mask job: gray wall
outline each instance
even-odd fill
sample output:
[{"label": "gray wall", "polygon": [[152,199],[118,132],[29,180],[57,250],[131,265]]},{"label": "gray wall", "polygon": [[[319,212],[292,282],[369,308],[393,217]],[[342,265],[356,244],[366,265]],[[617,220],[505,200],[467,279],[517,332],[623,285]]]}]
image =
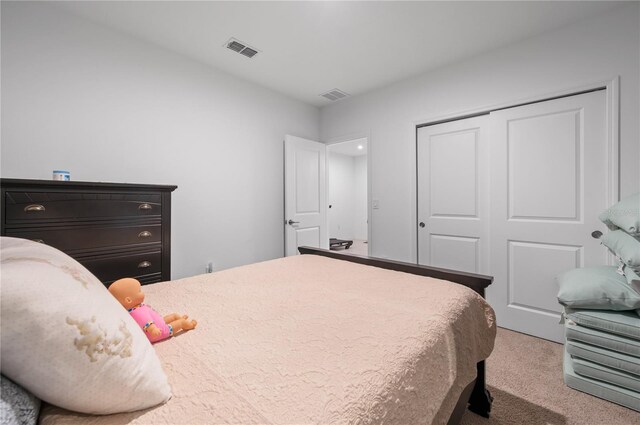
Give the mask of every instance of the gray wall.
[{"label": "gray wall", "polygon": [[622,196],[640,191],[640,92],[640,8],[638,3],[630,3],[596,18],[439,69],[367,94],[340,101],[321,110],[321,140],[341,139],[351,135],[368,134],[371,159],[372,200],[379,200],[379,209],[372,210],[370,248],[372,255],[415,262],[415,124],[436,117],[545,95],[620,76],[620,191]]},{"label": "gray wall", "polygon": [[327,209],[329,228],[329,238],[347,239],[350,240],[354,239],[355,209],[355,172],[354,157],[334,152],[329,147],[327,150],[327,177],[328,183],[327,188],[328,202],[331,207]]},{"label": "gray wall", "polygon": [[286,133],[314,139],[319,137],[319,109],[217,71],[164,49],[110,30],[44,4],[2,2],[1,63],[2,116],[1,177],[50,179],[53,169],[69,169],[73,180],[175,184],[179,186],[173,197],[173,278],[203,273],[207,261],[213,261],[217,269],[278,257],[283,255],[283,138]]},{"label": "gray wall", "polygon": [[368,231],[367,224],[367,155],[356,156],[346,155],[335,152],[328,145],[327,152],[328,202],[331,206],[328,210],[329,238],[366,240]]}]

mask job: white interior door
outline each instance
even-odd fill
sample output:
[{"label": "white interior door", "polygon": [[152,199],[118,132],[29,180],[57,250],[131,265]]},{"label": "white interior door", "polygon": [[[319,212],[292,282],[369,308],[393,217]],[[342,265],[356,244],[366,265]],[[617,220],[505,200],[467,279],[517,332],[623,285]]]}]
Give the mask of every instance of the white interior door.
[{"label": "white interior door", "polygon": [[418,166],[418,258],[419,264],[477,273],[488,273],[488,229],[487,204],[488,198],[487,181],[487,125],[488,115],[418,128],[417,142]]},{"label": "white interior door", "polygon": [[589,93],[507,109],[491,113],[490,147],[491,169],[491,251],[490,272],[496,278],[488,293],[488,299],[497,314],[498,325],[504,327],[559,342],[563,342],[563,329],[559,322],[561,308],[557,301],[557,285],[554,278],[557,274],[579,267],[607,264],[606,250],[590,235],[593,230],[605,230],[596,217],[608,206],[607,177],[608,152],[605,91]]},{"label": "white interior door", "polygon": [[326,146],[322,143],[287,135],[285,139],[285,156],[284,160],[285,176],[285,256],[298,255],[297,247],[302,246],[307,246],[323,248],[327,249],[329,243],[327,230],[326,203]]}]

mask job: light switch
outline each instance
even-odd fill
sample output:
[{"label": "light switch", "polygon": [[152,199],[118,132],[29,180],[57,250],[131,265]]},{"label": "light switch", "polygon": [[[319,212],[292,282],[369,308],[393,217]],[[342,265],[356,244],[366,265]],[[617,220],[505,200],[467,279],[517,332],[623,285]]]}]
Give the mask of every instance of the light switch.
[{"label": "light switch", "polygon": [[375,209],[379,209],[379,200],[372,200],[372,208]]}]

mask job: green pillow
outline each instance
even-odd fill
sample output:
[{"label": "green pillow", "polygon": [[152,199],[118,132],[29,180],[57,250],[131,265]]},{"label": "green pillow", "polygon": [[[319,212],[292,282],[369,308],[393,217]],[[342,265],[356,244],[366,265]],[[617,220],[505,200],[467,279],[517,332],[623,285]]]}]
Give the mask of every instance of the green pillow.
[{"label": "green pillow", "polygon": [[559,287],[558,300],[561,304],[573,308],[611,310],[629,310],[640,309],[640,293],[636,292],[628,283],[624,275],[619,274],[615,266],[600,266],[595,267],[575,269],[560,275],[556,277]]},{"label": "green pillow", "polygon": [[630,234],[635,235],[640,235],[640,193],[638,193],[622,200],[599,215],[599,219],[608,226],[610,230],[621,229]]},{"label": "green pillow", "polygon": [[631,268],[635,271],[640,271],[640,240],[637,238],[630,235],[621,230],[616,230],[606,233],[601,239],[601,243],[611,250],[626,266]]}]

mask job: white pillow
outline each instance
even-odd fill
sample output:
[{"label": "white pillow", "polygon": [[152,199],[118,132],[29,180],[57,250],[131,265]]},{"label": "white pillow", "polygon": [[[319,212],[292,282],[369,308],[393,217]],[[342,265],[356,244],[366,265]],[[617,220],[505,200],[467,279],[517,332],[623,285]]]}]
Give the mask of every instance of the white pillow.
[{"label": "white pillow", "polygon": [[137,324],[97,278],[76,261],[53,247],[22,239],[2,237],[0,241],[1,335],[0,368],[2,373],[46,402],[74,411],[93,414],[107,414],[144,409],[167,401],[171,397],[170,387],[155,351]]}]

